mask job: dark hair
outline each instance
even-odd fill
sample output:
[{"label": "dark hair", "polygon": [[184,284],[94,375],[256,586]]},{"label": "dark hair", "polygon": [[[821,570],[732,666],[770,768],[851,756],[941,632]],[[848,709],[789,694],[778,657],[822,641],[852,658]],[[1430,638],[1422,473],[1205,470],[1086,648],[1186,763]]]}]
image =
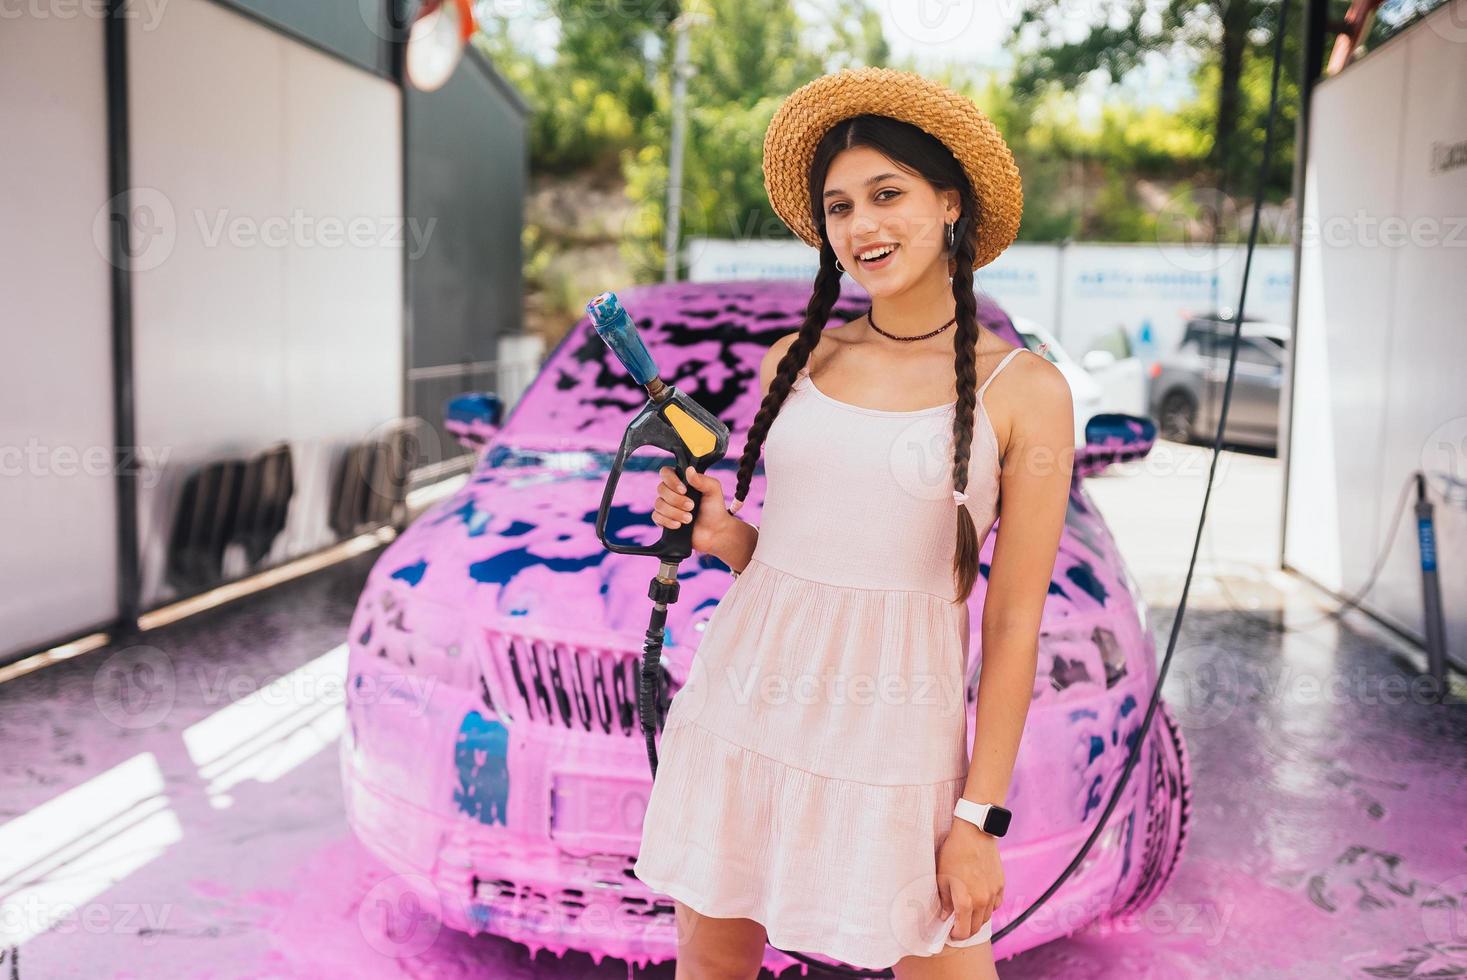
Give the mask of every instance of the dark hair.
[{"label": "dark hair", "polygon": [[[914,125],[883,115],[862,114],[839,121],[825,134],[815,149],[808,177],[811,212],[821,236],[820,264],[799,334],[780,360],[774,378],[750,427],[740,461],[735,497],[744,500],[768,430],[827,324],[840,292],[841,271],[826,232],[822,194],[829,165],[838,152],[856,146],[869,146],[927,180],[939,190],[958,190],[961,212],[954,226],[954,246],[950,256],[957,320],[953,336],[957,390],[954,436],[953,481],[955,490],[966,490],[975,415],[977,382],[975,349],[979,334],[973,280],[977,220],[980,205],[963,168],[940,140]],[[953,569],[957,601],[967,601],[978,574],[980,543],[974,518],[966,507],[956,506],[957,543]]]}]

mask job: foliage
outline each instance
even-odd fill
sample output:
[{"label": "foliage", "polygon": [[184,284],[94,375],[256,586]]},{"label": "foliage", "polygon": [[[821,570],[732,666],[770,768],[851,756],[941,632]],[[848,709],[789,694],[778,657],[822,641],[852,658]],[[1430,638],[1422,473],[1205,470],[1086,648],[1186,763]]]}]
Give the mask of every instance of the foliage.
[{"label": "foliage", "polygon": [[[872,0],[822,0],[819,21],[801,19],[793,0],[688,0],[642,5],[606,4],[604,0],[548,0],[560,23],[553,57],[538,62],[509,24],[487,18],[477,42],[532,105],[531,165],[536,174],[620,173],[632,211],[618,229],[623,259],[637,280],[661,278],[673,93],[674,17],[691,10],[702,16],[689,30],[682,178],[679,206],[680,241],[701,237],[742,240],[791,236],[770,207],[762,178],[762,140],[771,115],[787,94],[813,77],[840,67],[869,64],[914,68],[967,94],[994,119],[1014,150],[1026,186],[1021,240],[1157,240],[1205,210],[1221,179],[1231,197],[1251,198],[1267,112],[1276,0],[1162,0],[1161,4],[1100,0],[1110,16],[1079,37],[1065,19],[1068,0],[1027,0],[1009,45],[1016,58],[1013,72],[893,64]],[[1121,80],[1156,51],[1195,60],[1195,98],[1175,110],[1141,104],[1120,87],[1109,88],[1097,111],[1082,112],[1096,75]],[[1295,0],[1285,49],[1274,153],[1265,194],[1275,201],[1291,191],[1303,2]],[[544,273],[554,244],[536,229],[526,229],[526,255]],[[1330,0],[1332,14],[1341,13],[1348,0]]]},{"label": "foliage", "polygon": [[482,17],[475,42],[532,107],[530,126],[530,166],[535,173],[565,174],[587,168],[614,168],[620,150],[640,145],[647,139],[646,124],[658,107],[654,86],[656,63],[648,57],[649,41],[665,31],[667,18],[677,12],[674,4],[608,5],[601,0],[551,0],[550,8],[558,17],[559,37],[553,60],[541,64],[526,47],[526,17]]},{"label": "foliage", "polygon": [[[1279,0],[1168,0],[1160,6],[1121,0],[1107,0],[1101,7],[1105,14],[1078,36],[1068,18],[1069,0],[1027,0],[1009,41],[1018,58],[1013,87],[1020,98],[1030,98],[1049,90],[1073,91],[1097,72],[1117,84],[1149,56],[1186,57],[1199,65],[1195,80],[1200,97],[1198,103],[1179,113],[1186,126],[1195,131],[1211,131],[1205,161],[1216,184],[1231,186],[1232,176],[1252,169],[1261,156],[1263,114],[1267,108],[1272,47]],[[1303,4],[1296,1],[1292,6],[1281,77],[1281,106],[1296,104]],[[1286,195],[1290,186],[1287,164],[1271,173],[1270,189]],[[1279,116],[1277,147],[1292,143],[1291,112]],[[1287,149],[1275,161],[1293,159]]]},{"label": "foliage", "polygon": [[[688,60],[695,70],[687,82],[686,121],[679,202],[679,241],[700,237],[739,239],[793,237],[770,207],[762,173],[764,133],[777,106],[795,88],[835,67],[837,60],[854,59],[853,64],[878,63],[887,53],[878,15],[861,0],[839,0],[838,10],[847,14],[831,18],[825,35],[814,39],[788,0],[709,0],[699,6],[709,18],[691,29]],[[669,176],[667,148],[670,144],[671,84],[668,77],[658,89],[659,110],[648,122],[646,145],[622,153],[628,195],[638,208],[623,237],[622,252],[638,279],[661,278],[664,260],[665,215]]]}]

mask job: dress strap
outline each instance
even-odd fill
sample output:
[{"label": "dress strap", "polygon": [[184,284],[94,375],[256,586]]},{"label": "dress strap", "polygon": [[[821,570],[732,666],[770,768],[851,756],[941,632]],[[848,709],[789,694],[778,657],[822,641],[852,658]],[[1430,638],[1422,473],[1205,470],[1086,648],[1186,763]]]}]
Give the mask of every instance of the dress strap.
[{"label": "dress strap", "polygon": [[1018,346],[1008,353],[999,363],[980,387],[977,394],[977,399],[981,399],[988,386],[994,379],[1001,372],[1011,359],[1020,353],[1029,349],[1023,346]]}]

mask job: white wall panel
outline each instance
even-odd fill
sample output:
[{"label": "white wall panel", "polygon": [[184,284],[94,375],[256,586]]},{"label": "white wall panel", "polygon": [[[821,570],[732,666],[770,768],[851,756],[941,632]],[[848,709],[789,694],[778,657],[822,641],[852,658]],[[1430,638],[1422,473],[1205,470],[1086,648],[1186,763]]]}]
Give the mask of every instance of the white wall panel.
[{"label": "white wall panel", "polygon": [[[293,443],[296,490],[286,528],[266,563],[313,550],[335,538],[325,525],[331,461],[341,448],[401,413],[403,327],[400,92],[391,83],[319,53],[208,0],[173,0],[156,29],[130,31],[133,183],[153,195],[173,234],[157,236],[159,254],[145,258],[135,276],[135,308],[139,439],[169,456],[157,486],[142,490],[140,504],[145,608],[174,594],[164,581],[165,549],[182,481],[191,468],[222,457],[250,455],[283,439]],[[227,556],[226,573],[242,571],[236,556]]]},{"label": "white wall panel", "polygon": [[4,354],[0,359],[0,632],[0,657],[107,622],[116,614],[116,510],[111,448],[113,442],[110,265],[93,241],[94,221],[108,200],[103,25],[92,16],[59,17],[42,9],[3,19],[0,36],[0,202],[6,230],[0,237],[0,325]]},{"label": "white wall panel", "polygon": [[[1390,256],[1397,282],[1391,300],[1385,407],[1374,521],[1384,535],[1403,479],[1410,470],[1449,468],[1455,478],[1467,481],[1467,291],[1467,166],[1440,172],[1433,168],[1433,147],[1467,141],[1467,32],[1467,0],[1458,0],[1456,12],[1441,8],[1430,16],[1446,31],[1416,28],[1404,40],[1405,93],[1399,111],[1400,245],[1384,227],[1380,251]],[[1449,643],[1460,659],[1467,660],[1467,528],[1467,515],[1462,506],[1440,506],[1435,516],[1442,592],[1446,600]],[[1408,509],[1373,598],[1380,614],[1414,631],[1423,632],[1419,562],[1412,512]]]},{"label": "white wall panel", "polygon": [[[1467,18],[1467,0],[1455,0],[1316,89],[1306,186],[1296,369],[1291,426],[1285,563],[1334,590],[1352,595],[1369,576],[1404,482],[1415,468],[1453,468],[1458,479],[1467,477],[1467,392],[1462,383],[1467,356],[1467,227],[1467,167],[1436,172],[1431,165],[1433,144],[1459,143],[1467,131],[1467,49],[1442,28]],[[1420,637],[1424,632],[1415,524],[1409,496],[1388,563],[1363,606]],[[1449,646],[1460,653],[1467,644],[1467,573],[1459,559],[1467,541],[1461,506],[1438,506],[1436,517]]]},{"label": "white wall panel", "polygon": [[[1060,339],[1072,356],[1079,356],[1120,326],[1132,333],[1148,321],[1158,351],[1171,351],[1180,342],[1188,317],[1237,306],[1247,242],[1217,248],[1169,243],[1138,244],[1076,243],[1064,250],[1058,283]],[[1292,295],[1292,248],[1288,246],[1255,246],[1244,316],[1288,325]]]},{"label": "white wall panel", "polygon": [[1382,439],[1392,296],[1397,285],[1392,254],[1359,237],[1350,218],[1358,208],[1376,216],[1398,213],[1399,167],[1395,124],[1375,139],[1360,139],[1361,120],[1398,121],[1404,94],[1405,47],[1391,45],[1316,88],[1305,202],[1296,374],[1292,400],[1290,480],[1285,551],[1288,562],[1329,588],[1350,592],[1362,582],[1381,530],[1377,525],[1378,466]]},{"label": "white wall panel", "polygon": [[[1121,327],[1132,337],[1148,322],[1158,350],[1171,350],[1181,338],[1187,316],[1236,304],[1246,248],[1244,244],[1214,248],[1167,244],[1101,243],[1048,244],[1015,242],[992,263],[975,271],[976,288],[994,298],[1010,315],[1027,317],[1054,331],[1071,355],[1077,358]],[[685,244],[691,282],[771,278],[812,280],[818,268],[818,252],[798,240],[736,240],[692,238]],[[1256,246],[1245,313],[1248,317],[1288,324],[1293,292],[1293,248],[1289,245]]]}]

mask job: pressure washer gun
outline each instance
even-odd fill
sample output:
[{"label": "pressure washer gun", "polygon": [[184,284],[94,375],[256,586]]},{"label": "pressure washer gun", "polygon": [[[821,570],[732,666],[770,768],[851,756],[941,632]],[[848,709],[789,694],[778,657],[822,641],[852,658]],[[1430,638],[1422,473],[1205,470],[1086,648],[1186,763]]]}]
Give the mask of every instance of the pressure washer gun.
[{"label": "pressure washer gun", "polygon": [[[644,645],[638,704],[654,780],[657,768],[655,737],[659,719],[660,664],[667,607],[679,597],[678,565],[692,554],[691,538],[702,495],[684,479],[688,465],[701,473],[726,455],[730,431],[720,420],[674,386],[665,383],[633,323],[613,292],[602,292],[586,305],[594,328],[639,385],[645,387],[650,399],[628,426],[614,460],[596,517],[595,532],[605,547],[616,554],[655,555],[661,562],[647,594],[655,602]],[[612,542],[606,532],[606,523],[618,483],[628,458],[645,445],[671,452],[675,460],[675,468],[693,504],[692,520],[676,529],[664,529],[659,540],[648,546]]]}]

